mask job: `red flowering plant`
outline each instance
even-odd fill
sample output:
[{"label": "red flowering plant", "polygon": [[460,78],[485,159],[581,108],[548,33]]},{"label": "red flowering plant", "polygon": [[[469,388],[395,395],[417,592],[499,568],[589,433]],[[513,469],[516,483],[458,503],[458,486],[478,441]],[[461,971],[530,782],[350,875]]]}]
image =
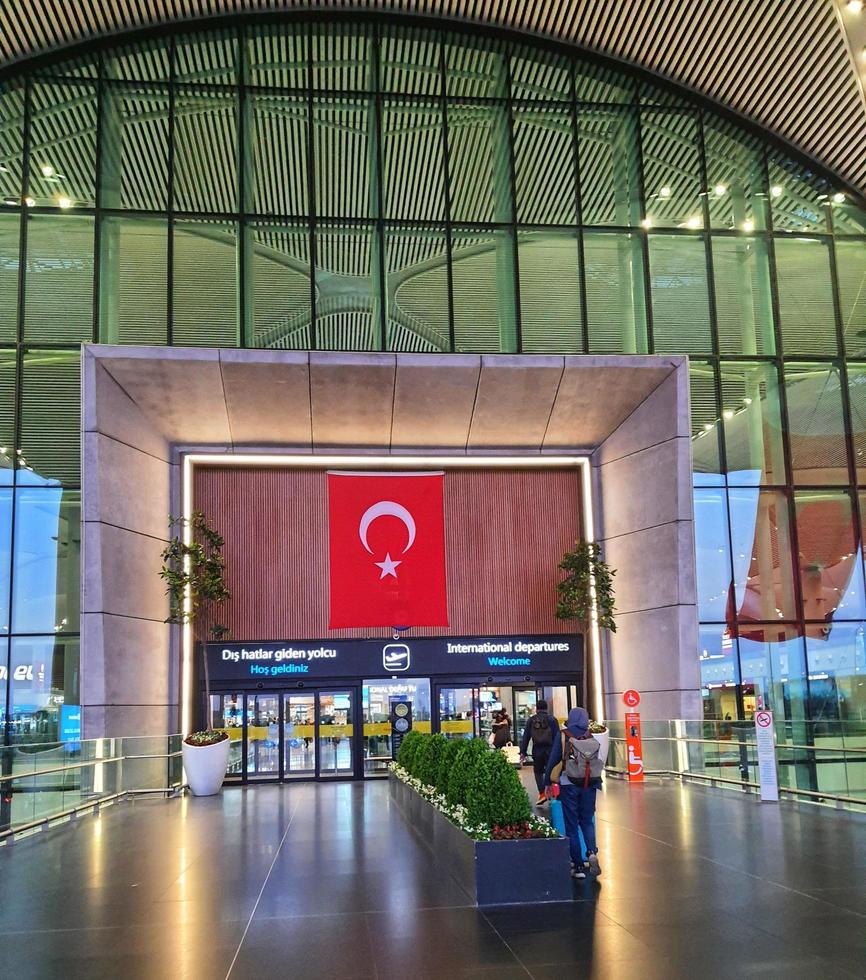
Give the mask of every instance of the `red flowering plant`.
[{"label": "red flowering plant", "polygon": [[534,826],[527,821],[523,821],[503,826],[496,824],[491,828],[491,840],[517,840],[547,837],[551,835],[538,825]]}]

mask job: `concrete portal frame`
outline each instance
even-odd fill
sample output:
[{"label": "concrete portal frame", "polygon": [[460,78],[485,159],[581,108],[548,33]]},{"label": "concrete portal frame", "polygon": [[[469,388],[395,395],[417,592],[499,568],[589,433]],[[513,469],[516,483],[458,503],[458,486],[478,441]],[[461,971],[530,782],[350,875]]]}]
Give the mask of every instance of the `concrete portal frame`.
[{"label": "concrete portal frame", "polygon": [[168,516],[190,505],[192,467],[216,461],[323,466],[342,465],[438,465],[524,466],[579,465],[584,475],[585,531],[602,543],[606,560],[616,569],[617,633],[587,638],[593,714],[620,718],[622,691],[634,687],[642,691],[645,718],[698,718],[700,707],[687,359],[676,356],[419,355],[86,345],[82,353],[82,462],[83,512],[81,701],[85,737],[164,733],[185,729],[190,719],[190,647],[177,628],[166,626],[167,604],[158,572],[160,552],[168,539]]}]

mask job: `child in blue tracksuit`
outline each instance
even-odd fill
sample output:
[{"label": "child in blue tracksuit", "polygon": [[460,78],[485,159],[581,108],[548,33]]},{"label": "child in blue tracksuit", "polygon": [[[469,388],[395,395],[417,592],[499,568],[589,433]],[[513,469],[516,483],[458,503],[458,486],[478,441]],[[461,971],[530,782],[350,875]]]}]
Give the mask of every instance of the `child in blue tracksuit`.
[{"label": "child in blue tracksuit", "polygon": [[[566,832],[569,839],[572,865],[572,875],[577,878],[585,878],[584,863],[580,836],[582,833],[586,851],[586,859],[590,872],[596,876],[602,874],[598,858],[594,821],[597,786],[576,785],[570,782],[563,767],[560,783],[560,801],[562,805]],[[586,709],[579,707],[570,710],[566,724],[565,735],[580,740],[592,738],[589,732],[589,718]],[[545,773],[545,787],[551,787],[551,771],[563,759],[563,737],[558,737],[554,742]]]}]

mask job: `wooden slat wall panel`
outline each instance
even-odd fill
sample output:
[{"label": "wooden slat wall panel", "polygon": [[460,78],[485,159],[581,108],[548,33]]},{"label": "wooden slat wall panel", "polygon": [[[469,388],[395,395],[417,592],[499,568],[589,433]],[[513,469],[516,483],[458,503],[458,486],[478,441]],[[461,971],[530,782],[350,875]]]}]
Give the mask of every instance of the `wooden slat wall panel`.
[{"label": "wooden slat wall panel", "polygon": [[0,6],[0,65],[90,38],[162,23],[235,13],[322,8],[395,11],[437,15],[534,32],[578,44],[633,62],[692,88],[736,110],[804,149],[860,189],[866,185],[866,113],[847,44],[831,0],[716,0],[711,4],[687,0],[456,0],[324,0],[313,5],[306,0],[120,0],[6,0]]},{"label": "wooden slat wall panel", "polygon": [[[579,534],[580,497],[579,474],[573,470],[515,471],[449,471],[445,481],[445,523],[450,627],[413,629],[412,635],[461,635],[571,632],[570,626],[554,618],[557,563]],[[194,484],[195,506],[205,512],[226,540],[227,580],[233,596],[220,615],[237,640],[255,640],[388,635],[388,629],[328,630],[328,560],[327,484],[325,472],[312,470],[217,468],[198,468]]]}]

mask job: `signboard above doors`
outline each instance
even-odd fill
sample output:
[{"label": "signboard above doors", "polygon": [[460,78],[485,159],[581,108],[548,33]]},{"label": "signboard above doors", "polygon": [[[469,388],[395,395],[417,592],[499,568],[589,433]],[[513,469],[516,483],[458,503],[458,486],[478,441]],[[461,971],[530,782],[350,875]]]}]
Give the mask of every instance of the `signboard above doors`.
[{"label": "signboard above doors", "polygon": [[206,647],[210,677],[213,681],[257,683],[284,685],[288,682],[326,678],[369,678],[407,674],[424,676],[465,674],[488,676],[515,674],[532,676],[541,673],[571,673],[583,669],[583,636],[545,635],[379,639],[332,639],[322,640],[209,643]]}]

